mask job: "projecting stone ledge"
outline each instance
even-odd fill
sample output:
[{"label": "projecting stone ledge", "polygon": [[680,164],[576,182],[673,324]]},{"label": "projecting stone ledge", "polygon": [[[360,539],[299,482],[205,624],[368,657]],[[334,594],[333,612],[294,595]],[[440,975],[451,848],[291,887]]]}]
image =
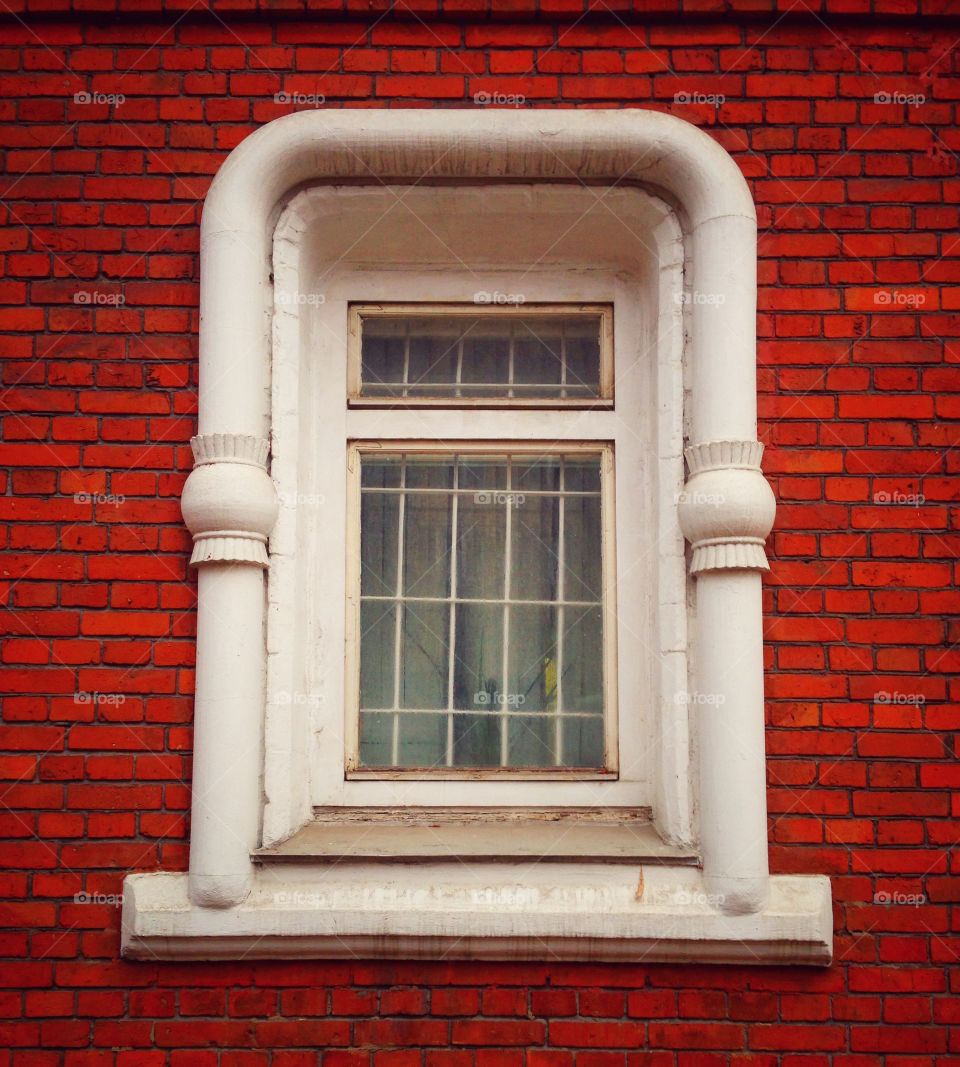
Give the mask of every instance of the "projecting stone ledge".
[{"label": "projecting stone ledge", "polygon": [[290,865],[259,872],[248,900],[228,910],[197,907],[189,902],[186,874],[138,874],[124,881],[123,956],[147,959],[319,958],[417,958],[779,964],[828,965],[832,957],[832,921],[829,880],[821,876],[773,876],[764,910],[746,915],[724,915],[704,889],[700,871],[691,868],[563,863],[523,864],[513,875],[509,866],[452,859],[445,862],[403,864],[346,863],[338,866]]}]

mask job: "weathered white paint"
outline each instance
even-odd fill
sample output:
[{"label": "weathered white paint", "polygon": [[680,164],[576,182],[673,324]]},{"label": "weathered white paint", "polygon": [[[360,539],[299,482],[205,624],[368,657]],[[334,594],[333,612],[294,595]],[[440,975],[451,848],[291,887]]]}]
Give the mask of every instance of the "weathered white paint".
[{"label": "weathered white paint", "polygon": [[259,731],[251,730],[242,717],[262,708],[264,689],[262,666],[263,620],[263,584],[260,569],[248,565],[220,563],[200,568],[197,597],[205,605],[198,624],[197,659],[205,665],[196,682],[190,852],[190,893],[197,905],[228,908],[249,894],[253,881],[250,853],[257,843],[261,802],[260,778],[262,759]]},{"label": "weathered white paint", "polygon": [[831,956],[832,922],[828,879],[818,876],[777,876],[771,879],[770,899],[763,910],[743,916],[720,913],[696,869],[589,864],[476,863],[393,865],[344,863],[321,869],[308,867],[261,871],[246,902],[228,911],[192,906],[182,875],[143,874],[128,882],[124,904],[122,953],[139,959],[373,958],[515,959],[766,964],[829,964]]},{"label": "weathered white paint", "polygon": [[193,443],[196,465],[183,491],[182,511],[195,543],[192,562],[199,565],[197,659],[202,666],[196,677],[190,864],[191,895],[196,903],[212,907],[228,907],[245,897],[253,884],[249,853],[257,843],[261,804],[260,781],[262,756],[259,724],[264,697],[263,630],[264,603],[262,569],[267,563],[266,541],[277,515],[277,495],[266,469],[267,441],[252,436],[217,433],[195,437]]},{"label": "weathered white paint", "polygon": [[181,503],[184,519],[194,539],[194,551],[190,562],[195,565],[213,562],[239,562],[268,566],[267,539],[277,519],[278,505],[275,489],[266,468],[269,442],[261,438],[232,434],[218,433],[193,437],[192,443],[196,464],[184,487]]},{"label": "weathered white paint", "polygon": [[679,503],[680,524],[693,549],[691,572],[697,576],[697,606],[695,624],[695,690],[690,694],[697,718],[697,733],[700,749],[700,839],[706,885],[723,911],[733,913],[755,912],[764,906],[768,890],[767,832],[766,828],[762,611],[760,570],[768,569],[763,543],[773,524],[776,502],[759,466],[763,446],[753,441],[714,441],[687,449],[690,477]]},{"label": "weathered white paint", "polygon": [[635,867],[651,862],[698,867],[700,858],[693,849],[681,850],[670,846],[652,825],[644,809],[615,808],[546,809],[536,812],[521,808],[497,809],[492,819],[490,809],[466,808],[442,809],[371,809],[366,817],[363,809],[328,809],[278,846],[256,850],[257,860],[273,864],[309,861],[324,864],[366,860],[393,863],[402,854],[405,863],[444,860],[454,856],[461,861],[577,863],[590,861],[602,864],[628,863]]},{"label": "weathered white paint", "polygon": [[[197,552],[201,570],[196,723],[197,763],[189,898],[183,875],[135,875],[126,880],[124,913],[126,953],[182,955],[349,953],[423,955],[454,950],[477,956],[530,957],[553,951],[566,958],[624,958],[769,959],[825,962],[829,957],[829,886],[825,879],[768,878],[766,858],[759,572],[770,515],[755,465],[736,461],[735,453],[751,453],[755,438],[755,216],[748,189],[735,164],[711,138],[673,117],[645,111],[308,111],[270,123],[246,140],[226,161],[208,195],[202,226],[200,447],[217,434],[266,440],[270,431],[270,242],[283,197],[300,184],[354,180],[402,184],[437,179],[647,185],[677,206],[687,256],[686,323],[692,486],[699,452],[721,452],[716,472],[750,470],[724,477],[723,522],[690,491],[682,522],[698,544],[694,693],[699,695],[700,831],[705,880],[691,909],[689,874],[665,867],[662,896],[631,903],[622,868],[605,870],[603,884],[578,898],[576,887],[597,877],[572,868],[526,874],[523,884],[546,894],[549,907],[472,908],[473,891],[456,885],[456,862],[436,870],[396,868],[380,883],[365,869],[341,871],[338,892],[327,893],[308,864],[297,876],[316,893],[310,912],[277,904],[270,872],[254,876],[248,853],[259,837],[259,777],[265,662],[260,551],[265,501],[251,485],[247,511],[231,498],[229,464],[220,455],[207,472],[192,474],[196,533],[215,548]],[[436,888],[426,911],[417,894],[395,889],[411,876]],[[499,866],[480,873],[493,889],[515,881],[516,873]],[[209,526],[218,512],[232,520],[230,531]]]},{"label": "weathered white paint", "polygon": [[325,111],[300,112],[266,124],[240,144],[220,169],[205,200],[201,242],[200,433],[226,432],[268,437],[269,399],[270,239],[281,199],[302,182],[355,181],[510,180],[644,184],[665,192],[680,208],[691,249],[691,363],[694,369],[693,440],[751,440],[755,435],[755,305],[756,217],[749,190],[735,163],[711,137],[675,117],[644,110],[534,111],[470,110]]}]

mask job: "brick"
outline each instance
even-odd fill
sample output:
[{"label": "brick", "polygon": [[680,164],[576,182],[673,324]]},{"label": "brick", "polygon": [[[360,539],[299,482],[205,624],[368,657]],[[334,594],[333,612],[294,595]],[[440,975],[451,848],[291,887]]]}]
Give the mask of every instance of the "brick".
[{"label": "brick", "polygon": [[389,1047],[409,1047],[412,1043],[420,1047],[449,1045],[449,1029],[447,1023],[439,1020],[385,1020],[367,1020],[357,1023],[354,1029],[354,1040],[360,1045],[373,1045],[380,1048]]},{"label": "brick", "polygon": [[744,1032],[742,1027],[731,1023],[713,1023],[699,1024],[652,1022],[649,1026],[649,1039],[651,1046],[669,1048],[686,1048],[732,1050],[744,1048]]},{"label": "brick", "polygon": [[643,1041],[644,1033],[643,1025],[630,1022],[580,1022],[556,1020],[549,1023],[549,1042],[551,1046],[559,1047],[620,1049],[635,1048]]},{"label": "brick", "polygon": [[543,1042],[546,1029],[544,1023],[537,1021],[485,1020],[481,1021],[454,1021],[452,1025],[452,1041],[454,1045],[480,1046],[485,1045],[529,1047]]}]

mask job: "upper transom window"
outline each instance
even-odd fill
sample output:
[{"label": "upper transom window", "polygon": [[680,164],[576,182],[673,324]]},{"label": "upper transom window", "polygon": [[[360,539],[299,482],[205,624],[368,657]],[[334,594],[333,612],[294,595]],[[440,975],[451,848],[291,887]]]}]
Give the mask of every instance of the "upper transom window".
[{"label": "upper transom window", "polygon": [[350,403],[356,406],[386,404],[456,406],[609,406],[613,399],[612,342],[612,307],[593,305],[380,305],[352,305],[350,316]]}]

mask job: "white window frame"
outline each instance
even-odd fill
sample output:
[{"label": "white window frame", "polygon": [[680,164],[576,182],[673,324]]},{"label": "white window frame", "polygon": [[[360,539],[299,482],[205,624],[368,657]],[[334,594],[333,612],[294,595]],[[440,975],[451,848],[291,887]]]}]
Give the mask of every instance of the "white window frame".
[{"label": "white window frame", "polygon": [[[673,117],[643,111],[303,113],[272,122],[237,149],[212,186],[203,216],[200,433],[193,443],[197,465],[184,490],[183,511],[195,541],[193,561],[199,568],[198,652],[190,874],[131,874],[124,885],[124,953],[131,957],[332,956],[372,955],[827,963],[831,955],[830,884],[823,876],[769,876],[765,822],[760,571],[767,566],[762,546],[773,520],[772,496],[759,470],[761,447],[755,442],[755,213],[739,169],[712,139]],[[660,396],[686,429],[689,479],[675,509],[657,503],[657,522],[681,528],[692,545],[690,595],[662,616],[679,624],[663,645],[685,657],[687,619],[691,628],[692,692],[713,696],[712,705],[696,708],[687,756],[697,794],[692,842],[664,842],[641,863],[597,855],[550,864],[490,857],[469,864],[435,855],[426,865],[354,862],[318,867],[316,856],[288,853],[278,869],[263,852],[278,765],[293,781],[306,762],[291,753],[302,724],[292,710],[264,726],[264,684],[282,629],[264,632],[264,567],[280,588],[299,547],[277,519],[277,463],[284,449],[296,449],[297,414],[277,409],[276,399],[292,386],[286,348],[276,340],[291,323],[271,314],[270,242],[283,198],[302,183],[341,184],[346,180],[418,185],[426,176],[484,183],[516,180],[653,187],[664,195],[681,229],[686,275],[683,286],[655,284],[650,296],[663,315],[684,297],[682,364],[689,372],[689,398]],[[309,813],[289,802],[280,805],[290,826]],[[697,866],[684,865],[682,845],[696,848]],[[274,482],[266,470],[272,438]]]},{"label": "white window frame", "polygon": [[[685,586],[683,544],[673,505],[683,485],[682,455],[681,306],[669,299],[668,286],[683,284],[680,232],[665,206],[640,190],[615,190],[605,202],[637,228],[663,231],[646,249],[644,271],[664,292],[652,295],[630,261],[574,274],[569,267],[580,262],[578,241],[563,262],[531,270],[486,261],[486,269],[451,270],[445,224],[460,213],[486,211],[492,248],[522,208],[529,214],[530,187],[499,187],[464,205],[456,189],[374,186],[341,188],[315,186],[292,197],[279,219],[274,239],[274,326],[273,435],[271,472],[282,506],[271,537],[266,714],[265,803],[261,843],[271,848],[290,838],[313,814],[344,807],[504,807],[653,809],[660,835],[686,850],[692,837],[686,708],[678,715],[673,695],[686,688],[686,656],[675,651]],[[489,440],[612,441],[617,454],[617,543],[659,546],[621,574],[617,598],[619,635],[642,635],[641,654],[629,645],[619,658],[618,690],[631,695],[631,712],[619,726],[619,775],[595,779],[515,780],[506,801],[502,786],[478,776],[456,783],[405,779],[401,791],[393,781],[344,778],[342,752],[346,738],[342,618],[348,590],[338,563],[344,555],[346,440],[390,438],[454,440],[468,435]],[[610,351],[621,383],[615,408],[483,408],[483,428],[477,429],[472,408],[405,405],[383,409],[344,405],[344,353],[349,351],[349,309],[358,303],[411,304],[429,293],[431,302],[464,306],[476,291],[522,292],[527,303],[613,307]],[[435,253],[423,252],[416,263],[402,265],[409,234],[393,236],[394,263],[375,219],[441,234]],[[546,192],[539,198],[538,211],[564,219],[561,230],[586,211],[594,196],[578,187]],[[304,651],[285,632],[290,618],[306,613],[302,631],[327,635]],[[621,413],[645,411],[664,388],[677,400],[639,425]],[[314,727],[291,742],[289,729],[292,700]],[[605,231],[592,219],[590,229],[609,237],[621,226],[614,217]],[[670,693],[662,725],[657,704],[658,692]],[[331,233],[329,219],[357,219]],[[409,215],[389,210],[401,195]],[[307,584],[318,594],[306,603],[300,593]],[[663,530],[658,528],[658,509],[670,516]],[[661,737],[655,762],[649,737]],[[303,461],[311,454],[325,456],[322,465]],[[503,198],[505,206],[491,213],[489,204]],[[645,504],[659,492],[660,509]]]}]

